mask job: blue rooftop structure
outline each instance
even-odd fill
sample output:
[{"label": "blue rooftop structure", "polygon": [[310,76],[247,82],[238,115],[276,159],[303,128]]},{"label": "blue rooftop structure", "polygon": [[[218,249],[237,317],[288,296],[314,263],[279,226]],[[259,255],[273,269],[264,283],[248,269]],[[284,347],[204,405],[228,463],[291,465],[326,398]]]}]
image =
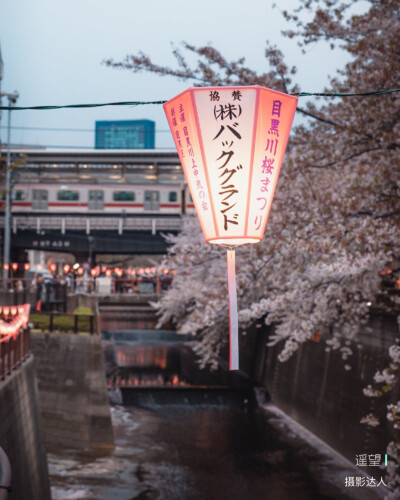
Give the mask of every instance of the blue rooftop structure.
[{"label": "blue rooftop structure", "polygon": [[95,132],[95,149],[154,149],[155,145],[155,123],[153,120],[143,120],[104,121],[96,121]]}]

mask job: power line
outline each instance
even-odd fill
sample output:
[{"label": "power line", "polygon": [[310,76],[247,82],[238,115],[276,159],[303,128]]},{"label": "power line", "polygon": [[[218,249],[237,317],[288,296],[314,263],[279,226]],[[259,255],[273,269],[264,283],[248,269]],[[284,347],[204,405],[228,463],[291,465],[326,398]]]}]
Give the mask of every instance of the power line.
[{"label": "power line", "polygon": [[[87,108],[111,106],[129,106],[133,107],[141,105],[146,105],[157,104],[155,105],[163,104],[168,101],[162,100],[158,100],[156,101],[128,101],[120,102],[100,103],[78,104],[47,106],[29,106],[25,107],[9,106],[0,106],[0,110],[51,110],[56,109],[71,108],[75,109],[80,108]],[[321,92],[317,93],[301,92],[290,94],[299,97],[310,97],[314,96],[319,97],[364,97],[376,95],[381,95],[400,92],[400,88],[396,89],[382,90],[355,93],[335,92]]]},{"label": "power line", "polygon": [[[11,148],[20,148],[22,147],[28,149],[38,149],[38,151],[49,148],[60,149],[86,149],[91,150],[96,149],[92,146],[82,146],[60,145],[54,145],[42,144],[38,145],[28,144],[21,143],[23,144],[19,144],[11,145]],[[23,154],[23,150],[21,150],[22,155]],[[2,151],[1,148],[0,146],[0,151]]]},{"label": "power line", "polygon": [[[68,128],[46,127],[48,128],[40,127],[30,127],[16,126],[12,126],[11,129],[18,130],[28,130],[49,131],[72,132],[90,132],[92,133],[96,132],[96,129],[80,129]],[[170,129],[164,129],[154,130],[150,129],[146,130],[141,130],[141,132],[146,132],[164,133],[169,132],[170,134]],[[0,129],[5,129],[8,127],[0,126]],[[106,127],[100,127],[100,131],[102,129],[106,130]]]},{"label": "power line", "polygon": [[[84,149],[91,150],[95,149],[100,152],[103,150],[100,148],[97,149],[93,146],[85,146],[61,145],[39,144],[41,145],[18,143],[20,144],[11,144],[10,147],[13,148],[20,148],[22,147],[28,149],[38,149],[39,152],[42,149],[50,148],[59,149]],[[168,149],[175,150],[175,147],[167,147],[157,148],[158,149]],[[0,143],[0,153],[4,151]],[[136,148],[127,148],[133,150]],[[21,150],[22,155],[24,150]]]},{"label": "power line", "polygon": [[164,104],[167,100],[160,100],[156,101],[130,101],[118,102],[102,103],[80,104],[59,105],[51,106],[30,106],[26,107],[6,106],[0,106],[0,110],[12,110],[10,111],[19,110],[47,110],[69,108],[91,108],[95,107],[116,106],[129,106],[133,107],[141,105],[160,104]]},{"label": "power line", "polygon": [[389,90],[384,90],[364,92],[354,93],[347,93],[343,92],[333,93],[335,92],[315,93],[301,92],[290,94],[292,95],[300,97],[318,96],[321,97],[363,97],[368,96],[388,94],[398,92],[400,92],[400,89],[391,89]]}]

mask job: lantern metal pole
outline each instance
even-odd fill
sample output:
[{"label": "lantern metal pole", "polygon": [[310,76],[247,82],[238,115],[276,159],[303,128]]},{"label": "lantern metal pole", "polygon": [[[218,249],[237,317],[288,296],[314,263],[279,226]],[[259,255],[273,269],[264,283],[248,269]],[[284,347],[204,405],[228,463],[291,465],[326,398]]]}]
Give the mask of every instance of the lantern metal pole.
[{"label": "lantern metal pole", "polygon": [[230,341],[229,370],[239,370],[239,350],[238,327],[237,293],[236,286],[235,254],[234,248],[229,248],[227,251],[227,266],[228,288],[229,312],[229,321]]}]

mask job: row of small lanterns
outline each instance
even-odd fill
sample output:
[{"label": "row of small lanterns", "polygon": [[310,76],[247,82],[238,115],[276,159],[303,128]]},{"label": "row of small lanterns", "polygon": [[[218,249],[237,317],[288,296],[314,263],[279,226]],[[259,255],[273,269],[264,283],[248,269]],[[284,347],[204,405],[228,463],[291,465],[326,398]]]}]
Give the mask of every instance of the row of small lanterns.
[{"label": "row of small lanterns", "polygon": [[[22,269],[25,271],[29,271],[30,269],[30,265],[29,263],[25,263],[21,264],[15,262],[11,264],[11,268],[14,272],[18,270],[18,269]],[[9,263],[5,263],[3,266],[4,269],[8,271],[9,269],[10,271],[10,265]]]},{"label": "row of small lanterns", "polygon": [[[112,268],[107,268],[107,266],[96,266],[90,270],[91,277],[96,277],[102,274],[108,277],[112,277],[113,274],[121,278],[124,274],[124,271],[129,277],[133,278],[145,275],[150,276],[166,276],[171,274],[174,275],[176,274],[176,270],[170,270],[161,266],[157,267],[135,268],[131,268],[123,269],[119,267]],[[64,265],[63,270],[65,274],[67,274],[74,271],[75,269],[71,269],[68,265]],[[84,272],[84,267],[78,267],[77,270],[78,274],[82,275]]]},{"label": "row of small lanterns", "polygon": [[[124,269],[120,267],[109,268],[104,265],[96,266],[90,270],[90,275],[93,277],[99,277],[101,274],[107,277],[111,277],[115,275],[122,277],[124,273],[131,277],[147,275],[159,276],[163,275],[176,274],[176,270],[170,270],[161,266],[157,267],[135,268],[130,268]],[[84,267],[77,265],[71,266],[66,263],[63,267],[64,274],[75,273],[82,276],[84,273]],[[56,272],[56,266],[54,263],[51,267],[52,272]]]},{"label": "row of small lanterns", "polygon": [[[114,274],[119,277],[123,276],[124,272],[131,277],[150,275],[166,276],[171,274],[175,275],[177,270],[171,270],[167,268],[163,268],[162,266],[154,267],[129,268],[125,269],[118,267],[110,268],[104,265],[94,267],[90,271],[91,276],[96,277],[102,274],[110,278]],[[75,273],[79,275],[83,275],[85,270],[84,267],[76,263],[72,267],[68,264],[63,265],[62,269],[64,274]],[[12,263],[11,267],[14,272],[21,268],[26,271],[30,271],[30,263],[25,263],[21,264],[17,263]],[[57,264],[50,264],[49,270],[54,274],[57,270]],[[9,270],[10,266],[8,263],[4,264],[4,269]]]},{"label": "row of small lanterns", "polygon": [[7,318],[11,315],[12,317],[17,315],[18,314],[22,314],[24,311],[24,307],[25,306],[22,305],[18,306],[0,306],[0,315],[2,315],[6,318]]},{"label": "row of small lanterns", "polygon": [[0,307],[0,315],[2,315],[4,319],[0,319],[0,341],[7,340],[12,337],[16,338],[21,328],[26,328],[29,320],[30,304],[25,304],[18,306],[6,306]]}]

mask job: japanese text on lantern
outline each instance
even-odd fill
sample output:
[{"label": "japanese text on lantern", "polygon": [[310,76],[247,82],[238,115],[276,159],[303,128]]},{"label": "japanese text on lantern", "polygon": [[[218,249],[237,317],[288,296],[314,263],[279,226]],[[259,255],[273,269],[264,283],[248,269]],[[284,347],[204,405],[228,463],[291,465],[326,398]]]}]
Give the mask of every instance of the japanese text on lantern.
[{"label": "japanese text on lantern", "polygon": [[185,151],[190,159],[189,162],[191,168],[190,172],[194,178],[193,181],[192,186],[196,188],[198,196],[201,201],[201,206],[204,211],[208,210],[208,204],[204,199],[206,196],[202,183],[199,177],[199,168],[198,163],[195,158],[194,150],[190,136],[189,128],[188,128],[185,115],[185,110],[183,104],[179,103],[176,112],[175,107],[170,108],[171,122],[175,130],[175,135],[177,147],[181,159],[185,158]]},{"label": "japanese text on lantern", "polygon": [[273,176],[276,165],[274,165],[276,155],[279,142],[279,126],[282,107],[282,102],[279,100],[273,100],[270,126],[268,133],[264,159],[260,168],[262,175],[260,179],[259,193],[260,195],[257,199],[258,205],[258,209],[261,214],[255,216],[254,225],[255,230],[259,230],[262,223],[264,210],[267,204],[269,189]]},{"label": "japanese text on lantern", "polygon": [[[235,173],[243,169],[242,164],[235,162],[235,149],[242,138],[240,131],[240,125],[239,118],[242,114],[241,93],[238,89],[231,92],[231,102],[223,104],[214,104],[213,111],[215,120],[217,124],[216,133],[212,141],[220,141],[219,155],[215,160],[218,169],[219,189],[218,194],[220,198],[221,207],[219,211],[223,218],[223,227],[226,232],[229,228],[230,224],[238,225],[237,219],[239,215],[234,209],[240,196],[236,181]],[[215,102],[220,100],[219,91],[210,91],[210,101]]]}]

